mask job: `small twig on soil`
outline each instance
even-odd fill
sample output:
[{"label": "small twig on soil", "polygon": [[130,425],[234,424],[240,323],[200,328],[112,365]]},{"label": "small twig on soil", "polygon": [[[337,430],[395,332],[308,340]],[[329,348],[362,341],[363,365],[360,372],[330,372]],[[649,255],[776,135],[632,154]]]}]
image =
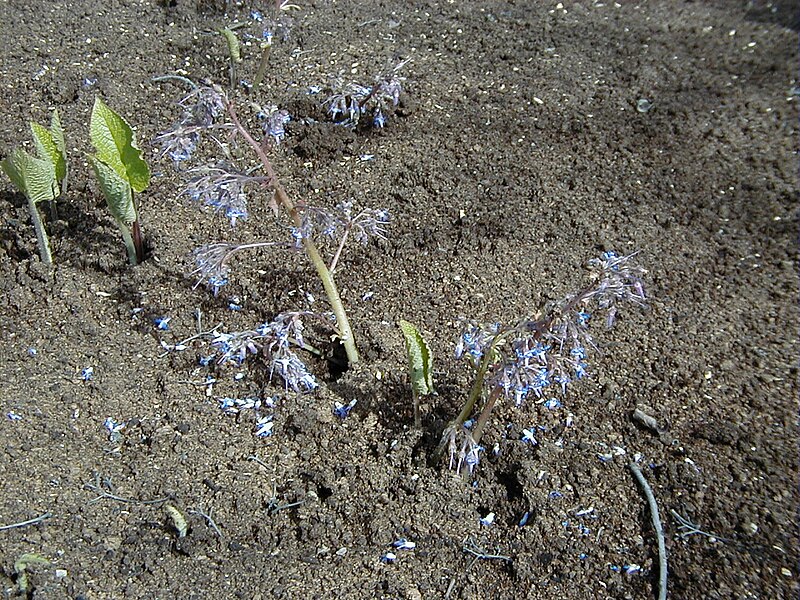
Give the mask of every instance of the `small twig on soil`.
[{"label": "small twig on soil", "polygon": [[267,505],[267,510],[268,514],[273,515],[282,510],[291,508],[299,506],[305,503],[305,500],[295,501],[297,502],[283,504],[279,504],[276,487],[277,486],[273,485],[273,493]]},{"label": "small twig on soil", "polygon": [[305,503],[305,500],[279,505],[277,503],[273,504],[272,499],[267,507],[269,514],[274,514],[282,510],[296,507],[301,505]]},{"label": "small twig on soil", "polygon": [[213,378],[202,381],[180,380],[179,379],[177,383],[196,386],[201,387],[216,384],[217,380]]},{"label": "small twig on soil", "polygon": [[223,536],[221,531],[211,516],[212,509],[209,510],[207,515],[200,507],[188,510],[189,514],[197,515],[203,517],[206,521],[217,534],[221,539]]},{"label": "small twig on soil", "polygon": [[0,531],[9,530],[9,529],[18,528],[40,523],[41,522],[52,517],[52,513],[47,512],[47,513],[33,519],[28,520],[7,525],[0,526]]},{"label": "small twig on soil", "polygon": [[699,534],[708,537],[713,541],[728,542],[732,542],[732,540],[702,530],[688,519],[682,516],[671,508],[670,512],[675,520],[679,523],[679,535],[683,540],[694,534]]},{"label": "small twig on soil", "polygon": [[270,467],[256,456],[252,455],[247,457],[247,460],[253,461],[267,469]]},{"label": "small twig on soil", "polygon": [[450,597],[455,585],[456,581],[455,577],[452,577],[448,586],[447,592],[446,593],[444,597],[444,600],[449,600]]},{"label": "small twig on soil", "polygon": [[[223,325],[223,323],[219,323],[207,331],[201,331],[196,334],[178,342],[172,345],[172,349],[176,348],[180,346],[186,346],[190,342],[203,337],[211,336],[216,334],[218,329]],[[163,358],[169,355],[173,350],[167,350],[167,351],[159,355],[159,358]]]},{"label": "small twig on soil", "polygon": [[94,484],[90,483],[85,484],[84,488],[95,492],[99,495],[86,504],[93,504],[105,498],[124,503],[148,505],[153,504],[159,504],[168,501],[168,497],[161,498],[150,500],[141,500],[119,496],[108,491],[104,488],[111,486],[107,480],[101,482],[100,474],[95,472],[95,480]]},{"label": "small twig on soil", "polygon": [[667,560],[664,534],[662,525],[659,514],[658,506],[651,488],[638,466],[632,462],[628,466],[643,490],[649,506],[652,522],[657,537],[659,560],[659,570],[660,571],[658,600],[666,600],[667,594]]},{"label": "small twig on soil", "polygon": [[[295,502],[283,504],[279,504],[279,500],[277,496],[277,488],[273,483],[273,493],[267,504],[267,512],[269,515],[273,515],[282,510],[296,507],[304,504],[307,500],[300,500]],[[270,467],[255,455],[247,456],[247,460],[255,462],[266,469],[270,469]]]},{"label": "small twig on soil", "polygon": [[512,562],[512,558],[504,555],[490,553],[480,547],[470,538],[465,543],[462,549],[466,553],[470,554],[474,557],[468,568],[470,568],[479,560],[501,560],[509,562]]}]

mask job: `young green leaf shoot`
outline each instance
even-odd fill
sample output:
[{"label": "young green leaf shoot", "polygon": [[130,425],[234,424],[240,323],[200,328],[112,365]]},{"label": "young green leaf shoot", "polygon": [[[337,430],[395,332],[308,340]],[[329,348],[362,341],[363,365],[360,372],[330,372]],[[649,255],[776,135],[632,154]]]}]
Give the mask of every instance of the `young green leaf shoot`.
[{"label": "young green leaf shoot", "polygon": [[417,328],[412,323],[400,319],[399,325],[404,336],[409,366],[409,372],[413,396],[415,425],[418,429],[421,425],[419,405],[419,397],[434,394],[432,371],[433,356],[429,346]]},{"label": "young green leaf shoot", "polygon": [[52,264],[52,257],[49,245],[49,240],[37,206],[40,202],[51,202],[59,198],[66,189],[67,167],[64,137],[57,111],[54,111],[50,129],[31,121],[31,128],[37,152],[36,157],[19,148],[14,149],[10,155],[0,163],[0,167],[8,175],[12,182],[27,198],[29,210],[36,233],[41,260],[46,264]]},{"label": "young green leaf shoot", "polygon": [[137,264],[144,259],[144,249],[133,192],[142,192],[149,185],[150,171],[147,163],[143,160],[132,129],[125,119],[110,108],[98,97],[95,101],[90,120],[90,137],[97,154],[89,156],[90,162],[99,182],[108,206],[120,229],[127,248],[130,264]]}]

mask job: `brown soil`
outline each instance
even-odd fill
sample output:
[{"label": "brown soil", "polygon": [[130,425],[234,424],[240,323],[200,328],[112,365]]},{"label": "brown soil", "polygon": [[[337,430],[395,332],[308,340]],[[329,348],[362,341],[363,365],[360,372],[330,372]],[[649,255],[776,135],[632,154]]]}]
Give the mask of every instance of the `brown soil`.
[{"label": "brown soil", "polygon": [[[665,521],[672,598],[792,598],[798,595],[797,254],[797,19],[792,2],[476,2],[298,1],[290,39],[274,46],[259,101],[287,108],[293,116],[285,143],[272,155],[278,175],[292,198],[329,206],[350,198],[363,207],[387,207],[394,216],[387,242],[351,247],[337,276],[364,357],[362,365],[334,378],[326,363],[307,356],[323,385],[314,395],[287,395],[256,358],[240,368],[199,368],[207,343],[165,355],[162,346],[196,333],[198,309],[205,328],[248,329],[284,310],[307,308],[306,292],[326,311],[323,291],[303,255],[274,250],[242,255],[229,285],[216,299],[190,277],[192,248],[216,239],[282,239],[264,197],[251,198],[251,218],[232,232],[223,218],[199,210],[178,193],[186,178],[157,157],[152,139],[177,119],[181,85],[151,82],[153,75],[179,72],[225,84],[228,76],[224,40],[206,31],[248,19],[253,5],[215,0],[125,0],[60,3],[7,0],[0,3],[1,153],[29,143],[28,120],[47,122],[51,109],[60,109],[70,148],[71,182],[57,219],[48,219],[56,265],[50,270],[41,265],[24,199],[4,177],[0,186],[0,330],[6,343],[0,362],[0,525],[53,515],[37,524],[0,531],[0,583],[12,595],[20,586],[13,562],[28,552],[51,561],[29,569],[28,594],[35,598],[654,598],[658,585],[656,542],[646,502],[627,465],[637,454]],[[591,378],[569,390],[562,408],[500,406],[484,441],[490,450],[469,483],[429,459],[437,437],[466,398],[470,368],[452,357],[460,317],[512,323],[582,285],[587,260],[609,249],[640,252],[651,299],[647,311],[628,310],[613,331],[595,331],[601,351],[591,359]],[[134,123],[155,177],[138,200],[150,257],[129,268],[120,237],[86,165],[88,113],[97,94]],[[404,98],[384,131],[350,131],[326,122],[308,88],[339,72],[363,84],[408,57]],[[423,406],[423,432],[414,430],[402,337],[396,324],[401,317],[420,325],[434,350],[438,394]],[[217,397],[277,397],[272,437],[254,437],[255,414],[224,415]],[[253,78],[259,59],[244,27],[240,78]],[[416,542],[390,565],[380,560],[398,537]],[[664,430],[657,434],[631,420],[637,406],[652,415]],[[682,536],[672,510],[712,535]],[[189,534],[179,539],[165,504],[187,517]],[[468,541],[509,559],[477,559],[463,550]],[[543,426],[536,449],[520,441],[522,428]],[[333,415],[334,402],[359,401],[345,421]],[[103,425],[108,416],[126,426],[113,438]],[[170,332],[158,331],[151,320],[170,316]],[[199,383],[210,373],[220,380],[209,393]],[[228,310],[230,297],[239,296],[242,311]],[[91,365],[95,377],[86,383],[79,373]],[[490,511],[497,516],[493,526],[478,523]],[[636,109],[640,98],[653,103],[646,113]],[[90,485],[130,501],[102,497]],[[247,117],[247,94],[235,92]],[[210,513],[219,531],[194,510]]]}]

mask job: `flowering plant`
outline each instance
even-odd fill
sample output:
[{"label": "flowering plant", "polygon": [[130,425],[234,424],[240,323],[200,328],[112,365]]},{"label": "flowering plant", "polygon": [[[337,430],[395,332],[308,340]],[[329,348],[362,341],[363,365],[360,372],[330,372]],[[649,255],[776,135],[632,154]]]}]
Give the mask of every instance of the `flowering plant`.
[{"label": "flowering plant", "polygon": [[[465,323],[456,350],[456,357],[466,359],[476,369],[476,376],[469,396],[459,415],[445,429],[438,451],[439,456],[449,450],[451,467],[471,472],[479,462],[482,449],[480,441],[496,403],[502,397],[513,400],[519,407],[532,395],[540,399],[545,391],[553,388],[565,395],[569,385],[587,376],[588,370],[587,357],[596,347],[589,330],[590,321],[599,313],[604,316],[606,328],[611,328],[616,320],[619,308],[625,304],[644,305],[645,295],[642,278],[646,270],[632,263],[633,255],[620,256],[613,252],[604,252],[601,257],[591,260],[592,280],[590,284],[549,308],[543,316],[524,319],[513,327],[504,327],[500,324],[483,325],[470,321]],[[465,426],[477,403],[485,395],[486,399],[472,430]],[[527,441],[535,442],[529,431]],[[591,306],[595,307],[594,315],[589,311]]]},{"label": "flowering plant", "polygon": [[[279,181],[267,152],[285,138],[285,126],[290,120],[288,113],[275,107],[256,109],[261,131],[255,135],[242,123],[232,99],[220,87],[209,85],[198,86],[190,82],[195,87],[179,104],[183,110],[181,118],[174,127],[158,136],[161,157],[170,157],[177,166],[189,160],[204,134],[209,134],[223,152],[224,158],[214,163],[189,170],[191,178],[184,191],[190,198],[225,215],[233,227],[248,218],[248,194],[254,189],[271,191],[269,204],[277,217],[284,213],[289,219],[287,242],[261,241],[249,243],[216,242],[205,245],[194,251],[198,284],[205,281],[215,294],[228,282],[231,258],[242,250],[278,245],[304,251],[320,278],[334,314],[336,328],[350,364],[358,363],[359,356],[351,327],[334,279],[334,274],[346,242],[351,236],[363,244],[373,238],[384,239],[389,219],[388,211],[381,209],[354,210],[352,203],[343,201],[333,209],[311,206],[291,199]],[[313,388],[303,376],[304,370],[298,366],[299,359],[289,351],[285,341],[290,338],[278,336],[281,342],[267,344],[274,371],[279,373],[290,387],[307,391]],[[274,337],[275,331],[268,327],[263,331],[241,332],[223,341],[235,345],[240,360],[248,353],[244,350],[258,347],[256,340]],[[233,142],[240,138],[254,153],[259,162],[256,168],[242,168],[234,152]],[[333,239],[335,249],[329,263],[323,257],[317,244],[320,237]],[[300,323],[300,314],[295,314],[290,323]],[[221,139],[220,132],[226,133],[225,140]],[[280,315],[273,323],[282,322]]]}]

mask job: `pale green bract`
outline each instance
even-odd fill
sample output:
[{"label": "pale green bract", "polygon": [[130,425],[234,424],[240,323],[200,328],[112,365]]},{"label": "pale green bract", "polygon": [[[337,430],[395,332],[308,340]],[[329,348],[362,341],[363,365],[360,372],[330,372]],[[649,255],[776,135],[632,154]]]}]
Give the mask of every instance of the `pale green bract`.
[{"label": "pale green bract", "polygon": [[55,110],[51,118],[51,124],[49,129],[35,122],[31,122],[30,125],[38,156],[42,159],[49,159],[54,166],[56,179],[62,183],[67,175],[66,148],[63,130],[61,125],[58,111]]},{"label": "pale green bract", "polygon": [[97,153],[88,157],[99,181],[109,209],[119,226],[125,242],[131,264],[138,264],[143,258],[143,253],[133,192],[141,192],[149,185],[150,171],[148,165],[142,158],[132,129],[125,119],[110,108],[98,97],[96,97],[90,119],[90,139]]},{"label": "pale green bract", "polygon": [[137,147],[135,135],[127,122],[118,114],[106,105],[100,98],[96,97],[90,120],[90,138],[96,150],[95,158],[112,168],[120,177],[128,182],[133,191],[140,192],[147,188],[150,178],[150,171],[148,165],[141,157],[141,149]]},{"label": "pale green bract", "polygon": [[409,371],[413,392],[419,396],[426,396],[434,393],[433,382],[433,356],[429,346],[417,328],[412,323],[400,319],[399,325],[404,335],[409,364]]},{"label": "pale green bract", "polygon": [[118,223],[131,227],[138,218],[133,200],[131,186],[127,180],[120,176],[116,170],[95,156],[89,156],[90,162],[107,202],[110,211]]},{"label": "pale green bract", "polygon": [[56,170],[52,162],[45,158],[35,158],[20,148],[16,148],[0,165],[15,185],[34,205],[44,201],[54,201],[60,194],[59,186],[56,177]]}]

